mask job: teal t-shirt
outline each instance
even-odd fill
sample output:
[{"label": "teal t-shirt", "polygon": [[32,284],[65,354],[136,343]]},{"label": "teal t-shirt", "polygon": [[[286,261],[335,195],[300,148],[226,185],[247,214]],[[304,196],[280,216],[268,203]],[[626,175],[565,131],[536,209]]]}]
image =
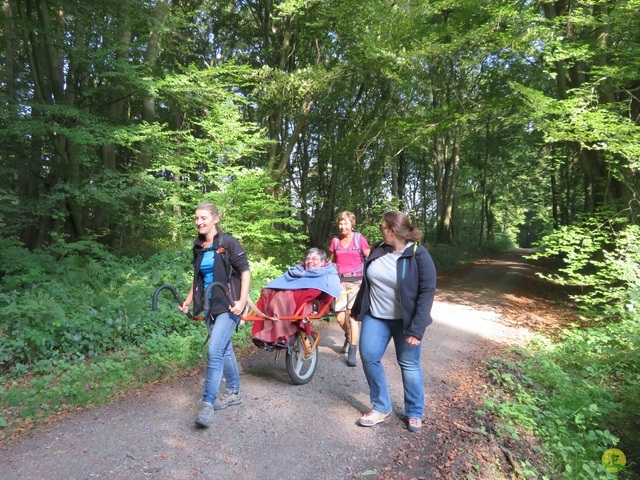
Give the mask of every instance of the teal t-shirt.
[{"label": "teal t-shirt", "polygon": [[214,282],[214,265],[215,257],[213,249],[207,249],[203,255],[203,259],[200,266],[200,270],[203,276],[204,280],[204,288],[206,289],[210,284]]}]

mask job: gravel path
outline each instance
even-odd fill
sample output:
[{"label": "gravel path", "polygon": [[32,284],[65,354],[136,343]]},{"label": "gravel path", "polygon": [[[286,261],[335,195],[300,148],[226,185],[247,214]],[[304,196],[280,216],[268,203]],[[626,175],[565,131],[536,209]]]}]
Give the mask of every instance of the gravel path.
[{"label": "gravel path", "polygon": [[[321,326],[318,369],[311,383],[301,386],[292,386],[286,371],[284,357],[256,349],[240,360],[243,404],[216,413],[210,429],[196,429],[193,423],[202,391],[203,373],[147,390],[110,406],[88,410],[30,435],[10,447],[0,449],[0,479],[111,479],[248,479],[453,478],[474,472],[468,458],[482,440],[451,434],[451,423],[469,421],[466,414],[480,404],[484,379],[478,362],[489,353],[499,352],[504,345],[524,341],[528,330],[506,326],[492,305],[505,289],[509,291],[523,268],[529,268],[515,252],[496,274],[496,260],[488,262],[487,276],[477,273],[483,266],[461,272],[454,282],[444,281],[433,308],[434,324],[428,328],[423,348],[426,394],[426,421],[421,433],[411,434],[404,423],[401,379],[392,344],[385,357],[395,412],[384,424],[371,428],[358,427],[355,420],[370,407],[368,389],[361,366],[350,368],[345,365],[345,355],[338,353],[344,336],[335,322]],[[490,448],[477,463],[475,478],[507,478],[504,467],[486,468],[500,456],[491,457]]]}]

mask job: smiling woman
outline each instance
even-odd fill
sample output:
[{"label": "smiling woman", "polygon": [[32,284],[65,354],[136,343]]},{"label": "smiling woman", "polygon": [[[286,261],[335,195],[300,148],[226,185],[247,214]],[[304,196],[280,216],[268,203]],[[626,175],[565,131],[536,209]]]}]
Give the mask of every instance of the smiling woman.
[{"label": "smiling woman", "polygon": [[325,252],[319,249],[315,248],[311,248],[307,253],[305,260],[305,266],[306,270],[314,270],[322,267],[327,261],[327,257]]},{"label": "smiling woman", "polygon": [[[208,316],[205,320],[209,331],[208,356],[205,384],[200,412],[195,422],[198,426],[207,428],[212,422],[214,409],[221,409],[242,403],[240,392],[240,378],[237,364],[231,341],[231,336],[239,323],[241,314],[248,300],[250,275],[246,252],[235,238],[219,229],[220,215],[215,205],[210,202],[200,202],[195,211],[195,225],[198,231],[198,236],[193,243],[193,259],[194,273],[192,285],[184,302],[179,308],[183,313],[187,313],[193,301],[193,315],[203,312],[205,302],[209,302]],[[234,301],[234,305],[229,305],[224,293],[217,289],[213,290],[210,299],[204,299],[204,293],[214,282],[229,286],[228,296]],[[226,383],[226,390],[222,397],[218,399],[218,393],[223,375]],[[240,275],[240,287],[236,287],[232,277],[232,271]]]},{"label": "smiling woman", "polygon": [[[327,262],[327,257],[325,252],[317,248],[311,248],[307,253],[305,261],[290,268],[279,277],[265,285],[257,304],[258,309],[267,316],[276,317],[302,316],[310,313],[311,302],[325,294],[335,298],[340,295],[340,281],[334,265]],[[257,345],[273,344],[280,347],[287,347],[298,329],[294,322],[284,321],[276,322],[266,319],[261,321],[255,321],[252,328],[253,341]]]},{"label": "smiling woman", "polygon": [[329,248],[332,254],[331,261],[336,264],[341,282],[341,298],[336,302],[335,309],[337,313],[336,320],[345,333],[345,340],[341,353],[348,353],[346,365],[354,368],[357,364],[356,356],[359,340],[359,324],[351,316],[349,310],[352,306],[361,283],[362,277],[363,262],[368,256],[370,252],[370,247],[365,236],[353,230],[356,226],[356,216],[351,212],[345,211],[338,214],[337,221],[339,235],[333,238]]},{"label": "smiling woman", "polygon": [[352,310],[355,317],[362,322],[361,337],[361,355],[364,372],[370,387],[370,398],[373,408],[357,421],[361,426],[370,427],[382,422],[391,414],[392,406],[385,370],[381,361],[392,337],[394,342],[397,359],[402,371],[405,410],[409,431],[416,432],[421,430],[424,405],[423,373],[420,360],[422,339],[426,328],[432,322],[431,311],[435,293],[436,275],[434,263],[425,247],[417,243],[422,239],[423,233],[411,225],[407,216],[400,211],[390,211],[385,213],[380,225],[384,243],[373,250],[364,266],[363,281]]}]

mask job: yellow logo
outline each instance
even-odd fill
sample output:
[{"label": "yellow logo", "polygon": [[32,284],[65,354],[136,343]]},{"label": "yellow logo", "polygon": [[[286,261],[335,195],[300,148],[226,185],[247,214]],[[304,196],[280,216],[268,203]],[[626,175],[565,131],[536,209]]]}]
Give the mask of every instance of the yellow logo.
[{"label": "yellow logo", "polygon": [[624,453],[620,450],[615,448],[611,448],[606,451],[602,456],[602,463],[605,468],[608,472],[617,473],[624,469],[626,464],[626,458]]}]

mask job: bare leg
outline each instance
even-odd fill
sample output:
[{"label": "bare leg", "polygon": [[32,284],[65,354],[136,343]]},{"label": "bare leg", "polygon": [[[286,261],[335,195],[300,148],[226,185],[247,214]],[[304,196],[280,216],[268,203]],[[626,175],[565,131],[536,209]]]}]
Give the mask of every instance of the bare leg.
[{"label": "bare leg", "polygon": [[360,327],[359,322],[350,317],[349,319],[350,327],[350,341],[351,345],[358,345],[359,341],[360,331]]},{"label": "bare leg", "polygon": [[357,353],[359,337],[359,326],[358,322],[349,316],[348,318],[348,322],[350,325],[350,340],[349,345],[347,351],[348,355],[347,360],[347,366],[354,367],[357,365]]},{"label": "bare leg", "polygon": [[345,334],[349,334],[352,328],[352,326],[351,321],[346,321],[346,312],[339,312],[336,314],[336,318],[337,322],[342,329],[345,333]]},{"label": "bare leg", "polygon": [[345,333],[345,340],[344,344],[342,348],[342,353],[347,353],[350,341],[351,323],[350,321],[346,321],[347,315],[346,317],[346,312],[338,312],[336,315],[337,322]]}]

